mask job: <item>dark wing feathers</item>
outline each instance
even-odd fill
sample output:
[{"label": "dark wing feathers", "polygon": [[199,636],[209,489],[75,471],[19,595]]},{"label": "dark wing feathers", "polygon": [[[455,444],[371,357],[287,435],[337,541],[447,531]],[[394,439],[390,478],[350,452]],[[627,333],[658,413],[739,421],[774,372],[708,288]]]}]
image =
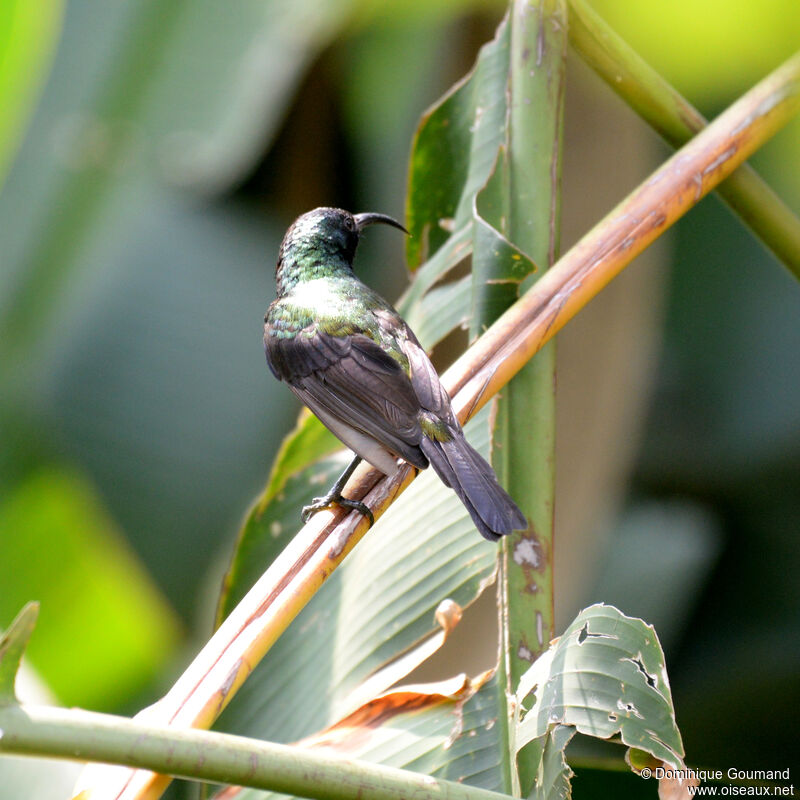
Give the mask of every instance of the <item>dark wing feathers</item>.
[{"label": "dark wing feathers", "polygon": [[[274,374],[289,384],[300,399],[343,439],[355,430],[417,467],[424,468],[430,463],[444,483],[453,488],[466,507],[480,533],[491,541],[527,525],[525,517],[499,483],[491,467],[467,442],[452,409],[450,400],[433,366],[411,331],[406,326],[403,350],[409,364],[411,379],[401,365],[370,338],[362,334],[337,337],[318,330],[301,332],[293,337],[265,336],[267,359]],[[420,422],[422,410],[444,422],[452,438],[444,442],[423,435]],[[361,441],[361,445],[367,449],[375,443]],[[403,323],[395,317],[394,324]]]},{"label": "dark wing feathers", "polygon": [[265,336],[265,348],[268,363],[276,377],[291,384],[297,379],[307,376],[318,370],[326,368],[346,354],[349,348],[347,339],[320,334],[307,335],[303,331],[291,337],[283,338],[275,336]]},{"label": "dark wing feathers", "polygon": [[447,423],[456,430],[460,427],[456,421],[449,396],[443,386],[438,374],[429,358],[410,329],[406,328],[408,339],[404,348],[404,352],[409,361],[415,395],[421,407]]},{"label": "dark wing feathers", "polygon": [[318,330],[310,335],[300,333],[291,338],[265,337],[265,349],[270,367],[279,379],[286,381],[311,409],[324,409],[345,424],[371,436],[389,450],[422,469],[429,464],[419,447],[422,434],[418,417],[420,405],[410,381],[399,363],[362,333],[339,338]]}]

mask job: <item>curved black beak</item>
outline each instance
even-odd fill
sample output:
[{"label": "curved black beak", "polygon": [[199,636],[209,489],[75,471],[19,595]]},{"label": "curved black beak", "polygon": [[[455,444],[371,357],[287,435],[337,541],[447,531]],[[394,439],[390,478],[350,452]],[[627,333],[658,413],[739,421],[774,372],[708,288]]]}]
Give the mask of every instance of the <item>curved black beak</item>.
[{"label": "curved black beak", "polygon": [[359,233],[367,226],[377,223],[387,224],[399,229],[408,235],[410,234],[403,225],[390,216],[378,213],[362,213],[354,215],[354,217]]}]

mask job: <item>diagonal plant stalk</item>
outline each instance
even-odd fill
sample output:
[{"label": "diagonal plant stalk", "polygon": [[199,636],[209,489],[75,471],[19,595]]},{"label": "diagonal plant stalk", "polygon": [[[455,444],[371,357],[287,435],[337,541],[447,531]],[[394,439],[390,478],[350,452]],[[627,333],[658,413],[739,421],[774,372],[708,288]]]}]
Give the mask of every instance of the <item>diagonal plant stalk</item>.
[{"label": "diagonal plant stalk", "polygon": [[446,386],[466,402],[472,414],[509,381],[527,360],[640,253],[739,166],[800,110],[800,51],[733,104],[674,155],[573,246],[546,275],[507,312],[448,370]]},{"label": "diagonal plant stalk", "polygon": [[[673,147],[678,148],[707,126],[707,120],[645,61],[583,0],[568,0],[570,43],[587,64],[624,100]],[[800,280],[800,218],[784,203],[751,166],[744,164],[715,189],[729,206],[793,274]]]},{"label": "diagonal plant stalk", "polygon": [[[633,259],[731,173],[800,110],[800,52],[739,99],[661,167],[577,243],[537,283],[481,336],[443,376],[443,383],[452,396],[454,409],[464,423],[514,377],[536,352]],[[367,531],[367,522],[358,514],[337,509],[318,513],[299,533],[221,626],[165,698],[142,713],[142,720],[155,724],[208,728],[261,658],[321,584]],[[348,496],[364,500],[378,519],[416,475],[406,465],[390,478],[362,465],[348,484]],[[104,781],[92,798],[158,797],[169,778],[125,769]]]},{"label": "diagonal plant stalk", "polygon": [[356,800],[366,795],[377,800],[401,800],[411,793],[419,800],[510,800],[506,795],[456,782],[438,779],[410,771],[333,756],[303,748],[258,741],[244,737],[214,732],[152,727],[126,718],[74,709],[11,705],[0,708],[0,723],[4,731],[0,751],[5,754],[44,756],[77,760],[92,758],[111,763],[141,766],[162,770],[174,776],[250,787],[322,800]]}]

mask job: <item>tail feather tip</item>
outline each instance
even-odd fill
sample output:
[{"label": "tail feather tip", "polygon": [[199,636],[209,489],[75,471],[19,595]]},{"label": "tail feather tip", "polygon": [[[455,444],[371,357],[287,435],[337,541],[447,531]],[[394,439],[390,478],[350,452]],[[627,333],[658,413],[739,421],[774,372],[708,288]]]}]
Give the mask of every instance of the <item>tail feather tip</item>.
[{"label": "tail feather tip", "polygon": [[528,527],[527,519],[505,490],[501,487],[492,468],[467,442],[463,435],[444,443],[425,438],[422,444],[423,451],[439,476],[446,484],[452,487],[467,509],[481,535],[489,541],[496,542],[503,536]]}]

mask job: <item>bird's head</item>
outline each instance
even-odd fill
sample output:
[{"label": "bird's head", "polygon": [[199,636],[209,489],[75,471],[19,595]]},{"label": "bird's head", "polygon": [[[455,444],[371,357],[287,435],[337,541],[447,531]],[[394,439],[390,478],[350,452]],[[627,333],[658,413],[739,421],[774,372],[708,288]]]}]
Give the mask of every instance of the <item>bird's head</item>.
[{"label": "bird's head", "polygon": [[352,214],[339,208],[321,207],[304,214],[297,218],[287,231],[280,248],[279,266],[286,256],[295,257],[302,255],[314,255],[324,258],[338,257],[352,263],[361,233],[367,226],[377,223],[388,224],[408,233],[404,227],[394,219],[384,214],[370,213]]}]

